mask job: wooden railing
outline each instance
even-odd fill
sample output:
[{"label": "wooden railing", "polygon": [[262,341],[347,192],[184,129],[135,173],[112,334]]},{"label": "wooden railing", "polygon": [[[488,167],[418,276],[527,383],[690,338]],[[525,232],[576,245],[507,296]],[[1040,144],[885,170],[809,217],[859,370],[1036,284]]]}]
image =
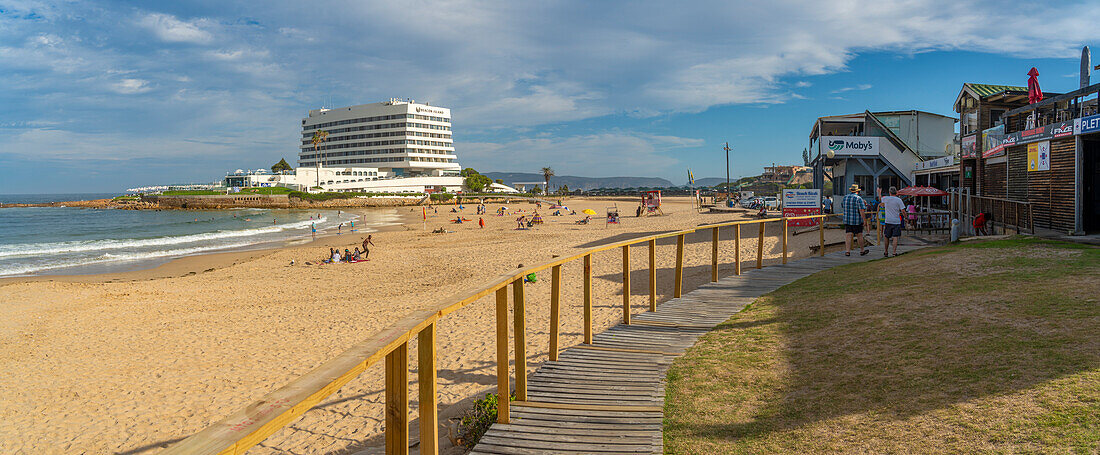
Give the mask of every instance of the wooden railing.
[{"label": "wooden railing", "polygon": [[1016,234],[1026,231],[1035,234],[1033,206],[1030,202],[985,196],[970,195],[968,188],[964,191],[951,191],[949,195],[949,210],[960,222],[962,232],[972,235],[977,235],[973,228],[973,222],[979,213],[988,213],[987,224],[991,233],[997,233],[999,227],[1000,234],[1007,234],[1011,229]]},{"label": "wooden railing", "polygon": [[487,296],[495,294],[498,397],[498,423],[509,423],[509,401],[510,383],[508,329],[508,286],[512,287],[515,358],[515,401],[527,401],[524,278],[530,273],[551,270],[549,361],[557,360],[559,349],[559,315],[562,265],[577,260],[583,261],[583,344],[593,344],[592,255],[604,251],[622,248],[623,270],[623,324],[630,324],[630,248],[648,246],[649,311],[657,311],[656,250],[658,239],[676,237],[676,246],[673,297],[682,296],[685,241],[686,235],[708,229],[712,231],[711,282],[719,279],[719,229],[734,229],[734,274],[741,275],[741,226],[758,225],[755,268],[762,268],[765,224],[775,222],[781,223],[782,264],[788,261],[788,220],[818,219],[819,243],[818,255],[824,255],[824,218],[835,215],[809,216],[739,221],[705,225],[692,229],[647,236],[597,247],[569,256],[503,274],[489,282],[440,301],[425,310],[416,311],[295,380],[166,450],[166,454],[242,454],[316,405],[380,360],[385,360],[385,445],[387,454],[408,454],[409,403],[408,398],[408,343],[414,337],[418,339],[419,423],[419,453],[438,454],[438,423],[436,367],[436,323],[443,317]]}]

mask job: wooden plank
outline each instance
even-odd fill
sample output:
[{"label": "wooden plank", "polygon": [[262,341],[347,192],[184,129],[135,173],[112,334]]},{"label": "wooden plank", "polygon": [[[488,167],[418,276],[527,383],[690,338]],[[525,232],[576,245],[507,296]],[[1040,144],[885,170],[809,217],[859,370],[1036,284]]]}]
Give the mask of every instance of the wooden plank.
[{"label": "wooden plank", "polygon": [[583,260],[583,291],[584,295],[583,304],[583,321],[584,344],[592,344],[592,273],[591,254],[586,254]]},{"label": "wooden plank", "polygon": [[559,310],[560,304],[560,291],[561,271],[560,264],[552,267],[551,290],[550,321],[549,360],[554,361],[558,360],[559,348],[559,340],[560,318]]},{"label": "wooden plank", "polygon": [[631,324],[630,299],[630,249],[629,245],[624,245],[622,248],[622,276],[623,282],[622,286],[623,298],[623,324]]},{"label": "wooden plank", "polygon": [[386,356],[385,365],[385,441],[387,454],[408,454],[408,363],[407,344],[403,344]]},{"label": "wooden plank", "polygon": [[717,282],[719,278],[718,260],[719,238],[719,227],[716,226],[712,228],[712,247],[711,270],[711,282]]},{"label": "wooden plank", "polygon": [[496,293],[497,369],[498,395],[498,423],[509,423],[509,406],[511,391],[509,372],[508,320],[507,288],[499,288]]},{"label": "wooden plank", "polygon": [[513,293],[513,312],[514,320],[513,335],[515,358],[515,367],[516,399],[521,401],[526,399],[526,378],[527,374],[526,367],[525,321],[524,278],[514,280],[512,285]]},{"label": "wooden plank", "polygon": [[517,401],[513,402],[513,406],[518,408],[522,407],[529,408],[561,409],[588,411],[606,411],[629,412],[654,412],[658,413],[663,412],[663,406],[625,406],[603,405],[566,404],[524,401]]},{"label": "wooden plank", "polygon": [[418,374],[419,410],[419,454],[424,455],[438,455],[438,420],[436,354],[436,324],[431,324],[418,334]]},{"label": "wooden plank", "polygon": [[656,239],[652,239],[648,241],[649,247],[649,298],[650,312],[657,312],[656,286]]},{"label": "wooden plank", "polygon": [[787,264],[788,258],[788,232],[789,228],[787,219],[783,219],[782,223],[782,264]]},{"label": "wooden plank", "polygon": [[734,259],[735,265],[735,275],[741,275],[741,258],[740,225],[734,225],[734,243],[735,255]]},{"label": "wooden plank", "polygon": [[765,232],[765,224],[760,222],[759,227],[759,236],[757,244],[757,263],[756,268],[761,269],[763,265],[763,244]]},{"label": "wooden plank", "polygon": [[584,345],[578,345],[577,348],[597,350],[611,351],[633,353],[653,354],[675,356],[679,354],[664,351],[646,350],[623,348],[617,348],[604,346]]},{"label": "wooden plank", "polygon": [[683,275],[683,262],[685,242],[685,234],[681,234],[677,236],[677,246],[675,272],[674,297],[677,298],[681,297],[682,293]]}]

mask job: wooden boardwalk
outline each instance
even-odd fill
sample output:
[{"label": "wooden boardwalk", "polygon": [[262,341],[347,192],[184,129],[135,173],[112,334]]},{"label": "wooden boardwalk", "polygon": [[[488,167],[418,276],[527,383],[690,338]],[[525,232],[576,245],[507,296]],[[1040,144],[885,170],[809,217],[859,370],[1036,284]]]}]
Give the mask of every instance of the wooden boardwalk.
[{"label": "wooden boardwalk", "polygon": [[[663,453],[662,432],[665,374],[670,363],[694,344],[698,337],[732,316],[758,297],[803,277],[838,265],[881,258],[881,249],[875,248],[866,256],[845,256],[838,252],[748,271],[710,283],[659,306],[657,311],[633,315],[630,325],[617,325],[594,337],[592,345],[578,345],[561,352],[557,361],[548,361],[528,378],[528,401],[512,402],[510,424],[494,423],[471,453],[485,454],[636,453]],[[899,252],[921,248],[913,245],[900,245]]]}]

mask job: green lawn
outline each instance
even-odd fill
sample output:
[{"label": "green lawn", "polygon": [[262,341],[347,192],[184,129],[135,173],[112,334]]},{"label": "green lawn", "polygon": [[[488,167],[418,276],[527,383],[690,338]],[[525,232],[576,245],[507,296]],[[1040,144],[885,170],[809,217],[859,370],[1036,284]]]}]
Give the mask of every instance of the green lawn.
[{"label": "green lawn", "polygon": [[1100,248],[1019,237],[912,252],[895,258],[845,266],[818,273],[766,295],[706,335],[668,370],[664,445],[668,453],[1096,453],[1100,447]]}]

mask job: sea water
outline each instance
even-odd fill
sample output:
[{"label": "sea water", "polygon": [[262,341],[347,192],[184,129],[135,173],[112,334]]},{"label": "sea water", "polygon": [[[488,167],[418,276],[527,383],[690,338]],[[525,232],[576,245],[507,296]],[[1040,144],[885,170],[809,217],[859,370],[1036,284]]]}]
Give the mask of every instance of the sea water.
[{"label": "sea water", "polygon": [[[349,235],[353,220],[357,233],[373,232],[384,226],[397,224],[399,218],[391,211],[379,210],[357,215],[335,210],[254,209],[202,210],[129,210],[62,207],[0,207],[0,277],[52,274],[80,274],[124,271],[152,267],[178,257],[215,252],[272,247],[312,239],[314,226],[318,235],[340,232]],[[103,198],[107,195],[0,195],[0,203],[36,203]]]}]

